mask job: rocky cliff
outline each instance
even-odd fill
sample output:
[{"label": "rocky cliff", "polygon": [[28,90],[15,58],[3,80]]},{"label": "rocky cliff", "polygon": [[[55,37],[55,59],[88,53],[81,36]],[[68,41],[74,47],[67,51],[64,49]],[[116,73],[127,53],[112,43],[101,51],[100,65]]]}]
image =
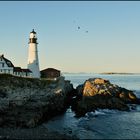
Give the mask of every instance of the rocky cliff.
[{"label": "rocky cliff", "polygon": [[1,74],[0,77],[0,126],[21,127],[33,127],[42,122],[45,120],[49,119],[50,117],[65,111],[70,94],[73,90],[73,85],[69,82],[71,81],[67,81],[62,77],[57,79],[56,81],[43,79],[35,79],[18,77],[4,74]]},{"label": "rocky cliff", "polygon": [[126,104],[139,104],[140,102],[140,101],[133,92],[124,88],[117,86],[119,85],[112,84],[107,80],[99,78],[91,78],[87,80],[86,80],[84,84],[78,86],[77,89],[77,101],[76,99],[73,105],[73,108],[76,112],[77,116],[81,116],[85,115],[86,112],[93,111],[98,108],[102,108],[102,109],[106,108],[111,109],[116,109],[124,111],[128,111],[129,110],[129,106]]}]

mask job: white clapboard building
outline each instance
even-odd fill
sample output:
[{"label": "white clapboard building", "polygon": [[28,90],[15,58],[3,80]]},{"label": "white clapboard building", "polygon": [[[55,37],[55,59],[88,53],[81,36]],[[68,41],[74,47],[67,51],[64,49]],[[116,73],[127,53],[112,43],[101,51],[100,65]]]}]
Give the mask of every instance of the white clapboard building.
[{"label": "white clapboard building", "polygon": [[0,73],[3,74],[1,73],[7,74],[11,74],[16,76],[25,77],[32,77],[32,71],[28,69],[23,69],[20,67],[15,67],[11,61],[4,57],[3,53],[1,56],[0,54]]}]

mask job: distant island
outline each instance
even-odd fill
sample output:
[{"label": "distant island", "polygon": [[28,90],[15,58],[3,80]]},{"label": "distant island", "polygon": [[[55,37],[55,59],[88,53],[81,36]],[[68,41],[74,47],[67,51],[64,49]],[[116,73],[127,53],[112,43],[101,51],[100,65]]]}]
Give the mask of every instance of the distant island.
[{"label": "distant island", "polygon": [[62,74],[90,74],[92,73],[84,72],[62,72]]},{"label": "distant island", "polygon": [[112,75],[136,75],[136,74],[140,75],[140,73],[134,73],[120,72],[103,72],[99,73],[95,72],[97,73],[93,72],[74,72],[76,73],[72,72],[63,72],[61,73],[65,75],[66,74],[78,75],[76,74],[99,74]]},{"label": "distant island", "polygon": [[103,73],[99,73],[102,74],[106,74],[111,75],[115,74],[126,75],[132,75],[137,73],[127,73],[123,72],[125,73],[112,72],[105,72]]}]

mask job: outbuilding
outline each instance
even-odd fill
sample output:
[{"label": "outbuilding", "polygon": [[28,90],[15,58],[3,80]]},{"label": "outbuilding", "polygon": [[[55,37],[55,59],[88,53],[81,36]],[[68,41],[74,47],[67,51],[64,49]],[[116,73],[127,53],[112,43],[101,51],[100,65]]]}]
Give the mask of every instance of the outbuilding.
[{"label": "outbuilding", "polygon": [[52,68],[48,68],[40,71],[41,75],[41,78],[52,78],[50,79],[55,78],[56,78],[60,77],[61,73],[60,70],[59,70]]}]

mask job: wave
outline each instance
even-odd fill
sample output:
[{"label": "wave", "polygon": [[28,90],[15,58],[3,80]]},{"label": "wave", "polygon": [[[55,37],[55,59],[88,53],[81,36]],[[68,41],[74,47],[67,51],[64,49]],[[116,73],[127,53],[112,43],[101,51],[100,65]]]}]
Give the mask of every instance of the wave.
[{"label": "wave", "polygon": [[140,105],[133,104],[129,104],[130,111],[133,112],[140,112]]},{"label": "wave", "polygon": [[[124,111],[120,111],[116,109],[99,109],[95,110],[95,112],[87,112],[85,115],[86,118],[90,118],[104,115],[118,114],[126,112]],[[131,104],[129,105],[130,111],[131,112],[140,112],[140,105]]]},{"label": "wave", "polygon": [[111,114],[118,113],[118,110],[102,109],[98,109],[96,110],[94,111],[96,112],[87,112],[85,116],[86,117],[96,117],[100,115],[104,115]]},{"label": "wave", "polygon": [[120,113],[120,111],[116,109],[98,109],[99,111],[104,113],[105,114],[111,114]]}]

